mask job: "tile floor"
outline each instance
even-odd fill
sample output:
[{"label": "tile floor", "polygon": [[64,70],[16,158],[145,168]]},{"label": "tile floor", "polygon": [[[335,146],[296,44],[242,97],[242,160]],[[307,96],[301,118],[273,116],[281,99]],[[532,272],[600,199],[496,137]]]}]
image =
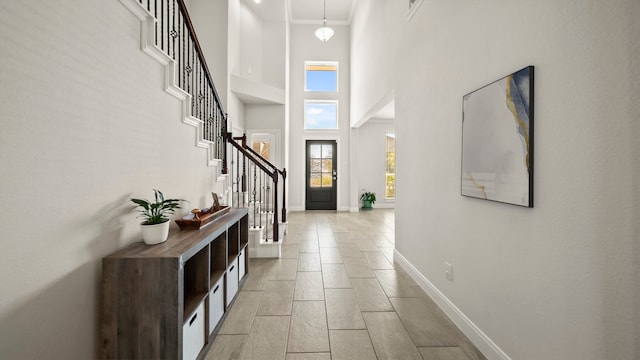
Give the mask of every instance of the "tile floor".
[{"label": "tile floor", "polygon": [[282,259],[251,259],[249,277],[238,295],[207,356],[207,360],[241,359],[292,360],[325,359],[391,359],[480,360],[485,359],[412,279],[393,263],[394,233],[394,210],[376,209],[371,211],[357,213],[333,212],[299,212],[290,214],[288,233],[283,243]]}]

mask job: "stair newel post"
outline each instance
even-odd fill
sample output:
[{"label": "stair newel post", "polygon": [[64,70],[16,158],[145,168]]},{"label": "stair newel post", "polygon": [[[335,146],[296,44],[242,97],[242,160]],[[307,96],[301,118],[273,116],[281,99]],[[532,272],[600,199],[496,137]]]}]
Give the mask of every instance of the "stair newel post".
[{"label": "stair newel post", "polygon": [[278,204],[277,198],[278,196],[278,174],[277,170],[274,170],[272,175],[274,191],[273,198],[274,203],[273,204],[273,241],[275,242],[279,241],[278,230],[278,210],[277,212]]},{"label": "stair newel post", "polygon": [[282,182],[283,187],[282,204],[282,222],[285,223],[287,222],[286,217],[287,219],[286,200],[286,179],[287,173],[286,168],[283,168],[283,171],[281,172],[283,179],[283,184]]},{"label": "stair newel post", "polygon": [[229,133],[227,133],[227,124],[228,114],[225,113],[223,118],[221,120],[221,132],[223,140],[223,147],[222,149],[224,162],[223,160],[223,173],[227,174],[228,173],[227,162],[226,163],[227,157],[227,150],[228,138],[232,135]]}]

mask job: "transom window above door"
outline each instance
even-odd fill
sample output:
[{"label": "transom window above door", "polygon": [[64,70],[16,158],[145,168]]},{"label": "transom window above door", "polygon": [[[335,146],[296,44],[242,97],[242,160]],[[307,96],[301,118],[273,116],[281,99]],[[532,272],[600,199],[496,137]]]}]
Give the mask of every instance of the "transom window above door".
[{"label": "transom window above door", "polygon": [[328,101],[316,100],[305,100],[304,105],[304,129],[338,129],[338,102],[329,100]]},{"label": "transom window above door", "polygon": [[338,62],[328,62],[306,61],[305,64],[305,91],[310,92],[338,92]]}]

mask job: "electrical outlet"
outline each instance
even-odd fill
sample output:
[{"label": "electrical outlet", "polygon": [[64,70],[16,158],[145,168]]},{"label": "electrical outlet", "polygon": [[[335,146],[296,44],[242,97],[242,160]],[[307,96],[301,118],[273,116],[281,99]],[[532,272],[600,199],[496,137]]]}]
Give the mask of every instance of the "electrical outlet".
[{"label": "electrical outlet", "polygon": [[453,269],[451,264],[447,262],[444,262],[445,268],[445,276],[447,280],[452,281],[453,281]]}]

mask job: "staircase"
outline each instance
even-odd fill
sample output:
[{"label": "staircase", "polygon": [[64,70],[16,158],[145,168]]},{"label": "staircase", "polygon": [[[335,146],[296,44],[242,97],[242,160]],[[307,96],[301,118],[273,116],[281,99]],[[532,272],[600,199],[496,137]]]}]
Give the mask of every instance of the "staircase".
[{"label": "staircase", "polygon": [[[223,108],[187,10],[184,0],[118,0],[141,21],[141,50],[164,65],[165,90],[182,101],[182,122],[196,128],[195,146],[207,149],[207,165],[215,167],[218,176],[215,192],[221,195],[224,205],[249,208],[250,220],[250,236],[249,255],[253,257],[280,257],[280,249],[286,229],[286,201],[285,192],[286,170],[280,170],[246,145],[246,136],[235,138],[227,130],[228,116]],[[279,205],[278,193],[283,194]]]}]

